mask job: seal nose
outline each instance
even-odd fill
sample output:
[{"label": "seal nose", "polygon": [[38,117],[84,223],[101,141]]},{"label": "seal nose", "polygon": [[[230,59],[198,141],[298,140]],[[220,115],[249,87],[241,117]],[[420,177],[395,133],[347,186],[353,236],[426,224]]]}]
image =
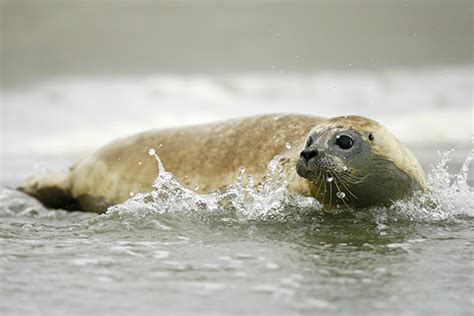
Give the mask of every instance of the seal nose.
[{"label": "seal nose", "polygon": [[307,162],[308,161],[313,158],[317,156],[318,154],[318,150],[315,148],[306,148],[300,153],[300,157],[304,158]]}]

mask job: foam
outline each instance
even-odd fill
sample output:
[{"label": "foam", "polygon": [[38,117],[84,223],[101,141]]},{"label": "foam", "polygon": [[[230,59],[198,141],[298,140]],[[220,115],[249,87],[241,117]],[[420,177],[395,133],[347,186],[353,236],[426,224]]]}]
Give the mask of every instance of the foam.
[{"label": "foam", "polygon": [[470,144],[473,117],[472,78],[473,66],[453,68],[424,70],[370,72],[299,74],[234,74],[213,76],[207,75],[182,76],[161,74],[145,77],[60,78],[25,89],[0,91],[3,107],[2,129],[4,143],[1,150],[12,155],[27,152],[32,155],[44,155],[52,152],[60,154],[77,154],[92,150],[115,138],[148,129],[194,124],[240,116],[272,112],[294,112],[325,116],[356,114],[371,117],[386,125],[402,142],[428,144],[446,143],[455,144]]}]

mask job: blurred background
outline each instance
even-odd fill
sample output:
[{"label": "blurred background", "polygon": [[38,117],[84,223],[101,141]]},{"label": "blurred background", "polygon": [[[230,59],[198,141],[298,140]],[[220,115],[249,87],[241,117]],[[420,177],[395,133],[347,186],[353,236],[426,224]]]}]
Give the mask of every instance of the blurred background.
[{"label": "blurred background", "polygon": [[79,158],[114,138],[147,129],[200,123],[215,120],[267,112],[295,112],[326,116],[357,114],[371,117],[383,123],[421,159],[425,167],[436,160],[437,152],[453,148],[460,163],[472,147],[473,97],[473,1],[308,1],[100,1],[0,0],[0,21],[1,185],[17,185],[24,177],[39,169],[64,169]]}]

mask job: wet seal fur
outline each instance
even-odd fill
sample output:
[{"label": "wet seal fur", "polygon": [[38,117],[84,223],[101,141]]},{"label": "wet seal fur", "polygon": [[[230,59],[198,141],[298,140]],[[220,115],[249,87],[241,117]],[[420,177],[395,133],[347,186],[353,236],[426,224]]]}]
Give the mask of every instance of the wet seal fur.
[{"label": "wet seal fur", "polygon": [[[149,131],[115,141],[101,148],[90,156],[80,161],[64,173],[44,173],[29,178],[19,189],[36,198],[48,207],[82,210],[100,213],[105,211],[109,206],[123,202],[133,193],[150,191],[159,169],[154,158],[149,156],[148,151],[153,148],[165,166],[184,185],[200,193],[205,193],[225,187],[235,182],[241,166],[245,167],[248,174],[252,175],[256,183],[263,181],[268,163],[277,155],[283,157],[280,161],[289,190],[300,194],[313,196],[328,208],[343,205],[354,208],[390,204],[394,201],[409,196],[416,190],[426,190],[424,172],[415,157],[382,125],[372,120],[357,116],[338,117],[329,119],[306,115],[284,114],[271,114],[189,127]],[[349,149],[341,149],[336,145],[341,134],[352,139],[354,145]],[[318,154],[308,160],[305,151]]]}]

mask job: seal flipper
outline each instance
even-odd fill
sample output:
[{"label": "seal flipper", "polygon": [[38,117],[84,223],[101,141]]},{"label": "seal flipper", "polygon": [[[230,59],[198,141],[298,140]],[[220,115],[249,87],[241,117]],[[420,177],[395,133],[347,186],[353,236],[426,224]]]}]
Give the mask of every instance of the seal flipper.
[{"label": "seal flipper", "polygon": [[69,210],[81,210],[79,203],[75,200],[71,194],[70,189],[69,172],[43,172],[30,177],[17,189],[39,200],[45,207],[58,209],[59,208]]}]

